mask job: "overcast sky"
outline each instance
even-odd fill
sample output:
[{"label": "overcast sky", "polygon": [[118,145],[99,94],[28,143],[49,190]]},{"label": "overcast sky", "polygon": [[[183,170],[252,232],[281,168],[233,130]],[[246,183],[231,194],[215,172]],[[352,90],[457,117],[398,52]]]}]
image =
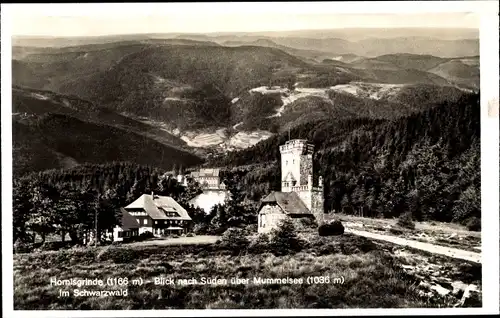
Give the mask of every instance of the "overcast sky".
[{"label": "overcast sky", "polygon": [[[461,13],[379,14],[336,14],[331,12],[353,12],[353,7],[348,10],[339,6],[334,7],[327,3],[299,7],[301,3],[284,3],[264,4],[260,3],[244,4],[231,3],[202,5],[198,3],[184,5],[178,4],[156,5],[110,4],[59,5],[21,6],[11,12],[12,35],[86,36],[139,33],[192,33],[281,31],[290,30],[380,27],[378,28],[426,27],[449,28],[479,28],[478,15],[470,13]],[[370,4],[357,2],[357,8],[369,12]],[[389,12],[399,8],[393,3],[389,2],[383,5],[379,3],[377,8],[391,5]],[[400,10],[408,11],[409,6],[401,7]],[[419,7],[428,6],[424,1]],[[447,4],[450,11],[453,6]]]}]

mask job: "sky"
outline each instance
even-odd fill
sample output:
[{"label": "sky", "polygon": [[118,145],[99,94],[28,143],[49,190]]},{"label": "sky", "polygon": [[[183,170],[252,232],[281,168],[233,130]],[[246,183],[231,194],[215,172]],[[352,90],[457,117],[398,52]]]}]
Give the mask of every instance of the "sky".
[{"label": "sky", "polygon": [[[59,36],[89,36],[140,33],[201,33],[224,32],[255,32],[318,29],[353,28],[369,28],[373,27],[384,28],[421,27],[452,28],[479,28],[479,16],[472,13],[452,13],[453,5],[429,7],[425,13],[407,14],[418,9],[424,8],[433,2],[421,2],[418,7],[411,8],[406,1],[405,7],[390,3],[391,7],[381,11],[387,4],[378,3],[376,7],[369,3],[360,6],[360,1],[354,6],[343,6],[326,2],[305,4],[297,3],[256,3],[166,4],[86,4],[58,5],[54,4],[36,5],[20,5],[13,7],[11,17],[12,35]],[[362,10],[367,13],[374,12],[378,8],[377,14],[351,14]],[[396,15],[386,13],[400,10]]]}]

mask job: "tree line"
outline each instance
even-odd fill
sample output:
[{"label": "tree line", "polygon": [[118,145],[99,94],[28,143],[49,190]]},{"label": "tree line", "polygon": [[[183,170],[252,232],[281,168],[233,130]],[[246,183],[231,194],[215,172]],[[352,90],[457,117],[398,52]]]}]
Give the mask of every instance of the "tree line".
[{"label": "tree line", "polygon": [[[290,131],[290,137],[307,139],[315,144],[314,164],[315,176],[323,175],[325,187],[325,211],[352,214],[373,217],[397,217],[406,212],[411,212],[415,219],[465,223],[472,218],[480,218],[480,125],[479,94],[467,94],[454,101],[441,103],[424,111],[397,119],[386,120],[363,118],[334,121],[326,120],[300,125]],[[285,133],[271,138],[248,149],[221,156],[214,160],[227,166],[227,174],[240,173],[246,199],[258,201],[271,191],[280,189],[280,161],[279,146],[288,140],[289,134]]]},{"label": "tree line", "polygon": [[187,210],[194,223],[194,229],[197,234],[221,234],[230,227],[243,227],[250,224],[256,224],[256,215],[254,206],[244,201],[244,187],[238,175],[223,177],[230,195],[224,204],[216,205],[207,213],[189,203],[191,199],[202,193],[200,185],[188,177],[187,187],[177,182],[176,174],[183,171],[183,167],[175,167],[173,173],[158,168],[125,162],[114,162],[102,165],[89,164],[70,169],[49,170],[30,174],[14,179],[13,186],[13,242],[34,243],[36,235],[43,244],[49,236],[59,236],[62,242],[68,235],[72,244],[83,244],[97,229],[97,238],[100,239],[106,231],[121,223],[121,208],[131,203],[143,194],[154,193],[158,195],[170,196]]},{"label": "tree line", "polygon": [[28,174],[13,181],[13,229],[14,241],[33,242],[37,234],[43,243],[49,235],[60,235],[63,241],[67,234],[74,243],[80,243],[95,229],[97,224],[98,238],[106,231],[121,223],[119,209],[125,206],[142,195],[153,192],[159,195],[171,196],[180,204],[186,208],[195,222],[200,221],[205,213],[189,204],[189,200],[201,192],[199,185],[193,182],[189,182],[187,187],[182,186],[169,174],[160,169],[153,167],[121,162],[115,162],[103,165],[89,164],[70,169],[51,170]]}]

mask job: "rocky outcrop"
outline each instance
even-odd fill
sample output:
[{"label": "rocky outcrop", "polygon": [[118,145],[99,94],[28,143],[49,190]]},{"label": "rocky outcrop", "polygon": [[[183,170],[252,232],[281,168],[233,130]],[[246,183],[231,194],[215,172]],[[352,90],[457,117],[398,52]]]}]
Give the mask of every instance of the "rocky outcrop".
[{"label": "rocky outcrop", "polygon": [[481,265],[477,264],[453,260],[427,255],[418,254],[404,249],[394,248],[393,252],[400,263],[401,268],[408,274],[416,278],[419,282],[417,286],[420,295],[427,298],[431,301],[436,301],[443,302],[451,307],[482,307],[481,278]]}]

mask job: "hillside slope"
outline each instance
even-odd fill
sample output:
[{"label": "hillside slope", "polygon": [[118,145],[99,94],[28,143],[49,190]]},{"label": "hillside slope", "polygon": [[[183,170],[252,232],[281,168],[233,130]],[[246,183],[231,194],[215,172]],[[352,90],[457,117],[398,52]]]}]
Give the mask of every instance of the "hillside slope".
[{"label": "hillside slope", "polygon": [[[14,83],[21,86],[47,90],[89,101],[94,108],[77,112],[66,110],[68,98],[55,97],[53,93],[33,92],[41,99],[59,100],[58,112],[82,119],[132,131],[165,144],[191,151],[195,148],[199,155],[247,147],[276,133],[304,123],[326,117],[338,119],[362,117],[391,118],[426,109],[426,105],[442,99],[435,94],[458,95],[450,87],[460,83],[470,88],[466,70],[457,73],[454,67],[445,67],[450,60],[427,55],[396,54],[367,59],[354,54],[338,55],[321,63],[307,62],[307,58],[291,55],[317,51],[290,48],[266,39],[257,39],[252,46],[226,47],[214,43],[180,39],[148,39],[92,44],[60,48],[16,48],[19,59],[13,61]],[[350,45],[346,40],[331,40],[329,44]],[[461,59],[462,64],[475,67],[469,60]],[[313,39],[310,44],[321,43],[324,39]],[[335,59],[345,57],[351,64]],[[353,96],[341,96],[336,93],[347,93]],[[420,86],[430,89],[426,94]],[[427,71],[432,66],[433,72]]]},{"label": "hillside slope", "polygon": [[187,166],[200,163],[200,158],[182,149],[188,149],[182,140],[164,131],[104,108],[100,108],[89,102],[74,97],[57,94],[53,92],[14,87],[13,92],[13,157],[15,173],[23,173],[54,168],[67,168],[83,163],[105,163],[111,161],[128,161],[144,164],[153,164],[157,166],[167,168],[174,164]]},{"label": "hillside slope", "polygon": [[[14,151],[14,169],[17,174],[40,169],[66,167],[62,159],[70,160],[75,163],[103,163],[115,161],[127,161],[139,164],[151,165],[168,169],[175,165],[188,166],[201,163],[201,159],[191,154],[162,144],[151,139],[132,132],[108,126],[85,122],[69,116],[57,114],[47,114],[39,116],[31,115],[14,121],[13,145]],[[62,155],[63,159],[57,157]]]},{"label": "hillside slope", "polygon": [[462,86],[467,87],[478,90],[480,86],[480,69],[477,61],[476,65],[474,59],[454,59],[438,65],[433,68],[428,70],[429,72],[450,80]]},{"label": "hillside slope", "polygon": [[[479,56],[469,56],[453,58],[443,58],[431,55],[401,54],[390,54],[369,58],[361,58],[353,61],[349,65],[357,69],[364,70],[369,73],[375,72],[374,78],[382,82],[388,82],[396,84],[395,78],[400,77],[407,81],[420,81],[423,83],[435,83],[440,85],[445,84],[445,80],[450,84],[454,84],[463,87],[476,90],[479,89]],[[438,77],[432,76],[437,75]]]},{"label": "hillside slope", "polygon": [[108,70],[95,75],[91,79],[80,82],[68,83],[59,88],[62,92],[79,96],[118,111],[161,120],[170,124],[172,129],[195,129],[199,128],[228,126],[235,123],[231,121],[231,100],[246,90],[273,82],[285,84],[291,75],[310,69],[309,65],[301,60],[277,49],[256,47],[239,47],[233,48],[217,47],[161,46],[147,49],[137,53],[129,54]]},{"label": "hillside slope", "polygon": [[[465,222],[471,217],[480,217],[480,125],[479,96],[474,93],[462,96],[453,102],[445,102],[428,110],[394,120],[352,119],[336,121],[322,120],[297,126],[290,131],[290,137],[307,139],[315,144],[316,150],[314,157],[315,177],[322,175],[325,179],[325,211],[340,211],[350,214],[392,217],[408,211],[412,212],[415,218],[448,221]],[[245,191],[246,197],[257,202],[269,192],[280,188],[279,146],[288,139],[288,133],[282,133],[245,150],[231,153],[214,159],[210,164],[227,167],[226,175],[239,174],[244,184],[251,185]]]},{"label": "hillside slope", "polygon": [[256,39],[258,40],[248,42],[242,41],[226,41],[221,44],[228,47],[245,46],[256,46],[276,48],[281,50],[289,54],[302,58],[306,61],[313,62],[319,62],[326,58],[330,58],[332,55],[331,53],[314,50],[302,49],[298,49],[278,44],[269,39]]},{"label": "hillside slope", "polygon": [[166,145],[183,148],[189,150],[181,139],[165,131],[129,117],[125,116],[105,107],[100,107],[88,101],[72,96],[62,95],[49,91],[32,89],[14,86],[12,91],[13,105],[12,114],[41,115],[49,113],[67,115],[85,121],[112,126],[118,128],[128,130],[154,139]]},{"label": "hillside slope", "polygon": [[[110,48],[99,49],[91,48],[86,50],[76,51],[53,49],[49,52],[28,54],[21,59],[13,61],[13,85],[26,86],[33,88],[49,90],[60,92],[59,89],[65,82],[80,79],[106,70],[126,55],[143,50],[145,46],[141,44],[134,43],[129,45],[123,45],[120,43]],[[28,70],[21,73],[18,69],[24,69]],[[33,73],[37,77],[28,76]]]}]

